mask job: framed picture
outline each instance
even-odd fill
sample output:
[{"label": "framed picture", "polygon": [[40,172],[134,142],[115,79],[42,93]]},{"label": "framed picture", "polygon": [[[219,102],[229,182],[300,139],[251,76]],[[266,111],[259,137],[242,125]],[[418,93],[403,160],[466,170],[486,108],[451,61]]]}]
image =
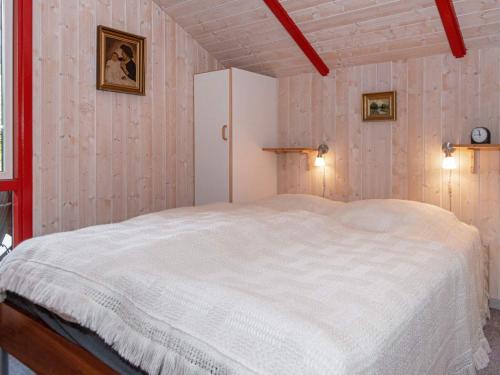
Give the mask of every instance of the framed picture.
[{"label": "framed picture", "polygon": [[145,38],[99,25],[97,29],[97,89],[125,93],[140,95],[145,95]]},{"label": "framed picture", "polygon": [[391,92],[368,93],[363,95],[363,121],[395,121],[397,117],[397,100],[396,91],[389,91]]}]

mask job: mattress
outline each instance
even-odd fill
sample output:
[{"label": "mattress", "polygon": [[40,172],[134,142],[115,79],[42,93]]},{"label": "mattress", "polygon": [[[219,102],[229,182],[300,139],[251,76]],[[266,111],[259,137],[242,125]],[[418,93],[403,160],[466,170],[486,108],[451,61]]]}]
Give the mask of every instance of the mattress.
[{"label": "mattress", "polygon": [[471,374],[488,363],[488,345],[481,330],[487,311],[484,274],[484,255],[477,230],[459,221],[449,212],[426,204],[393,200],[379,200],[339,203],[315,197],[285,195],[248,205],[221,204],[172,210],[146,215],[116,224],[92,227],[73,232],[55,234],[26,241],[0,264],[0,292],[13,292],[93,332],[130,363],[151,374],[282,374]]}]

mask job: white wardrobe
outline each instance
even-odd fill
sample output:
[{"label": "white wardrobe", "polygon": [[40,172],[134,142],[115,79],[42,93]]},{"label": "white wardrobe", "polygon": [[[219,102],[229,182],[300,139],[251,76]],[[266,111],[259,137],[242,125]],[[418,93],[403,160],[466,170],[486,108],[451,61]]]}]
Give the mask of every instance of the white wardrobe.
[{"label": "white wardrobe", "polygon": [[277,99],[277,79],[238,69],[232,68],[224,70],[195,75],[194,84],[195,130],[195,205],[219,202],[245,203],[272,196],[277,193],[277,160],[275,154],[263,151],[262,147],[274,147],[277,143],[278,122]]}]

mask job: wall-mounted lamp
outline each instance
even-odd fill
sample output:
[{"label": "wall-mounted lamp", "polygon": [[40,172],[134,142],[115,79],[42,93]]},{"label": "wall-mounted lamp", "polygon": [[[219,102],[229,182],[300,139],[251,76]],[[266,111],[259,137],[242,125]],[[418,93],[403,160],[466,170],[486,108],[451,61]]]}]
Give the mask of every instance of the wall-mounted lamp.
[{"label": "wall-mounted lamp", "polygon": [[322,194],[323,198],[325,197],[326,187],[326,162],[324,156],[329,151],[329,147],[325,144],[320,144],[317,149],[318,153],[315,159],[314,165],[317,167],[323,167],[323,177]]},{"label": "wall-mounted lamp", "polygon": [[442,168],[448,170],[449,170],[448,183],[449,208],[450,212],[452,209],[452,171],[457,168],[457,164],[455,156],[452,155],[456,150],[451,142],[446,142],[442,144],[442,149],[444,153],[444,157],[442,163]]},{"label": "wall-mounted lamp", "polygon": [[456,149],[454,148],[452,143],[448,142],[444,142],[442,146],[442,149],[445,155],[442,163],[442,167],[443,169],[452,170],[457,168],[457,164],[456,159],[453,155]]},{"label": "wall-mounted lamp", "polygon": [[325,144],[320,144],[318,147],[318,153],[315,159],[314,165],[317,167],[325,167],[326,163],[325,161],[324,154],[328,153],[329,149],[327,145]]}]

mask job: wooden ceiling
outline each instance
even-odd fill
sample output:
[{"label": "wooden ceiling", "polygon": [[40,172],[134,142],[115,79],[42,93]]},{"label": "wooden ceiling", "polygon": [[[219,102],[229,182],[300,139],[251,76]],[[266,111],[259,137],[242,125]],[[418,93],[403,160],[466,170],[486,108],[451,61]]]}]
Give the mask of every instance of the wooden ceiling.
[{"label": "wooden ceiling", "polygon": [[[434,0],[281,0],[281,3],[330,68],[370,63],[435,54],[450,51]],[[206,49],[226,67],[236,67],[274,76],[283,76],[315,71],[311,64],[266,6],[262,0],[156,0],[165,11]],[[467,48],[471,49],[491,45],[500,45],[500,0],[453,0]]]}]

